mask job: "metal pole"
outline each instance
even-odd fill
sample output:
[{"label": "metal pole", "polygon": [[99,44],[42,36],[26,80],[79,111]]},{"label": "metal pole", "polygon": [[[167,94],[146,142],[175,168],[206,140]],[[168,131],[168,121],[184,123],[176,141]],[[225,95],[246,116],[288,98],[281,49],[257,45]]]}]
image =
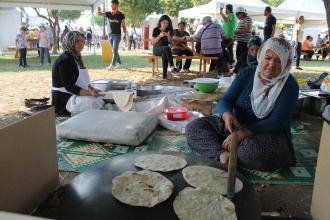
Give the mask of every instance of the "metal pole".
[{"label": "metal pole", "polygon": [[[92,30],[93,28],[92,33],[93,31],[92,37],[92,39],[94,34],[96,37],[95,33],[95,21],[94,10],[94,6],[92,6]],[[96,55],[95,43],[96,43],[96,39],[95,37],[95,41],[94,46],[93,44],[94,48],[94,55]]]},{"label": "metal pole", "polygon": [[[107,17],[103,17],[103,38],[101,39],[104,39],[106,34],[105,32],[106,18]],[[106,8],[105,10],[105,4],[107,3],[103,3],[103,10],[105,13]]]}]

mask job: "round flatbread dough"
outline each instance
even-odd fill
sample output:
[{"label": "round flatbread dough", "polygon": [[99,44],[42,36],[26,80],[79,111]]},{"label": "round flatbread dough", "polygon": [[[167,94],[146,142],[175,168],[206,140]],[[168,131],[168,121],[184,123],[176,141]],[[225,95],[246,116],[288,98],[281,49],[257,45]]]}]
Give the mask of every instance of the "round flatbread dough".
[{"label": "round flatbread dough", "polygon": [[138,158],[134,165],[141,168],[154,171],[167,172],[168,172],[181,169],[187,165],[187,161],[183,158],[171,155],[155,154],[152,154],[148,155],[142,156]]},{"label": "round flatbread dough", "polygon": [[238,220],[235,212],[235,205],[228,199],[223,196],[217,192],[208,191],[208,188],[201,187],[194,189],[190,187],[187,187],[179,193],[175,199],[173,204],[174,210],[176,214],[180,220]]},{"label": "round flatbread dough", "polygon": [[112,181],[112,194],[115,198],[124,203],[129,205],[136,206],[152,207],[164,201],[169,198],[172,193],[174,186],[172,182],[162,175],[158,173],[146,170],[135,172],[126,172],[119,176],[115,177]]},{"label": "round flatbread dough", "polygon": [[[182,170],[183,176],[186,182],[190,185],[194,187],[205,187],[212,191],[220,192],[221,194],[226,195],[227,193],[227,188],[228,174],[227,172],[213,167],[203,166],[191,166],[187,167]],[[235,191],[236,193],[242,190],[243,186],[243,183],[237,178],[236,177]]]}]

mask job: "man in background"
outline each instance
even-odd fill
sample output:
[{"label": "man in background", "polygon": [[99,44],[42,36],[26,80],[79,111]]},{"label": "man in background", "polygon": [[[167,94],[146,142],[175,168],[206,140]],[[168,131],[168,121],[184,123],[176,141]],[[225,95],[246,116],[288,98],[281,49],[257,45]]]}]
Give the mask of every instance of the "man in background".
[{"label": "man in background", "polygon": [[123,39],[126,43],[127,37],[127,30],[125,20],[125,15],[121,12],[119,10],[119,4],[118,0],[112,0],[111,3],[111,11],[106,12],[102,12],[100,7],[98,7],[98,15],[101,16],[107,17],[110,25],[109,36],[109,40],[112,47],[112,61],[110,65],[105,69],[110,70],[112,70],[120,66],[121,62],[118,50],[119,48],[119,44],[121,40],[121,28],[123,29],[124,35]]},{"label": "man in background", "polygon": [[270,38],[274,36],[276,25],[276,18],[272,15],[272,11],[271,7],[267,6],[264,11],[264,16],[266,16],[266,18],[264,28],[263,30],[264,34],[264,41],[265,41]]},{"label": "man in background", "polygon": [[237,20],[235,15],[233,12],[233,7],[230,3],[225,6],[225,10],[222,9],[224,8],[220,8],[220,14],[222,18],[223,22],[223,29],[227,38],[227,40],[223,41],[224,46],[225,46],[228,51],[229,57],[229,62],[232,63],[234,62],[233,55],[234,36],[234,32],[236,28],[237,24]]}]

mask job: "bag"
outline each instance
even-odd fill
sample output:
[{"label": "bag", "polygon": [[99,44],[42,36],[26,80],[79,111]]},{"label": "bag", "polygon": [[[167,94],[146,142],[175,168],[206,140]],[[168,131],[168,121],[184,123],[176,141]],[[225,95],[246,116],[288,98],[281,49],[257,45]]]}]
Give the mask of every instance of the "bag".
[{"label": "bag", "polygon": [[[195,49],[198,54],[201,54],[201,42],[202,41],[199,41],[195,43]],[[212,23],[209,24],[209,25],[205,27],[201,34],[200,39],[201,40],[202,38],[202,36],[205,31]]]},{"label": "bag", "polygon": [[328,76],[324,78],[321,84],[320,88],[323,92],[330,93],[330,77]]}]

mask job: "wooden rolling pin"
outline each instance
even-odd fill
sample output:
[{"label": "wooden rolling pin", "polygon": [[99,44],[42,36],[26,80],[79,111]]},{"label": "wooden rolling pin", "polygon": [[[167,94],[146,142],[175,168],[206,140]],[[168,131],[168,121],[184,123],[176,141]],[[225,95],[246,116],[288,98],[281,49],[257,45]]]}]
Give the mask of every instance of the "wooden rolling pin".
[{"label": "wooden rolling pin", "polygon": [[227,198],[231,200],[234,198],[235,190],[236,179],[237,163],[237,152],[238,144],[237,135],[237,131],[235,131],[231,134],[232,136],[231,141],[231,145],[229,155],[228,173],[227,192]]}]

